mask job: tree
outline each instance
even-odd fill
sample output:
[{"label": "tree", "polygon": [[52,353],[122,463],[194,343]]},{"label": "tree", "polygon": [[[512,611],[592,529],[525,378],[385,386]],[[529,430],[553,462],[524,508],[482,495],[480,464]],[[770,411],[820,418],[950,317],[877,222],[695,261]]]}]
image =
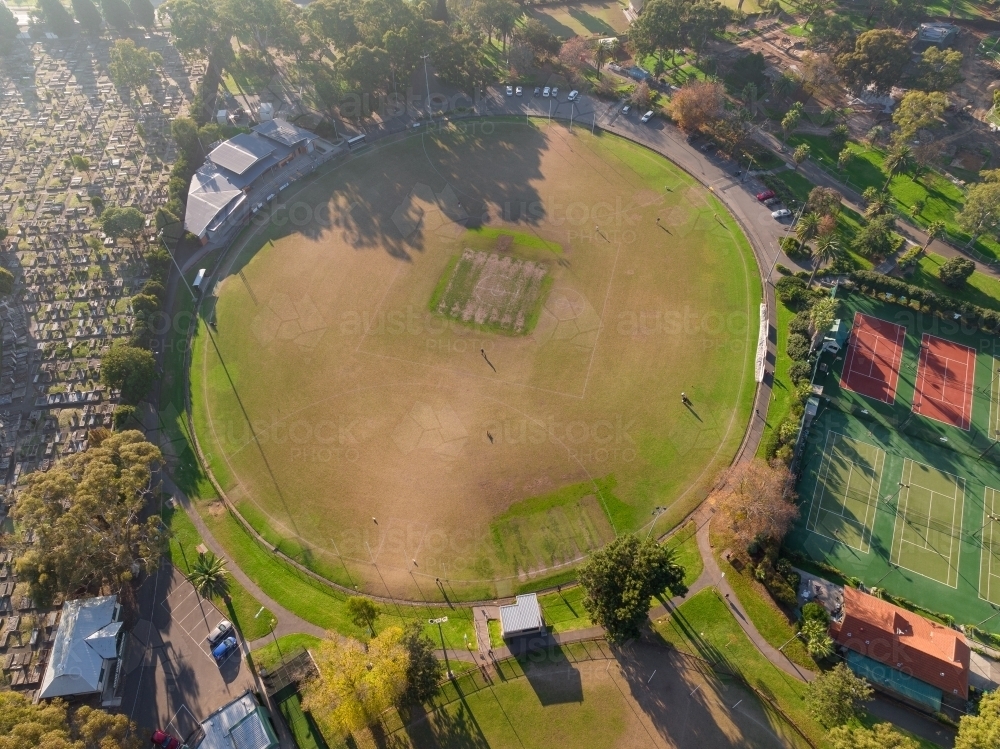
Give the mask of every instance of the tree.
[{"label": "tree", "polygon": [[160,67],[163,61],[159,53],[138,46],[130,39],[117,40],[110,52],[110,58],[108,66],[110,76],[115,85],[137,94],[142,88],[146,86],[150,78],[150,69]]},{"label": "tree", "polygon": [[347,599],[347,607],[349,616],[354,625],[360,628],[364,627],[368,628],[372,637],[376,634],[374,624],[379,615],[378,609],[371,600],[362,596],[353,596]]},{"label": "tree", "polygon": [[811,96],[827,98],[835,95],[840,86],[840,77],[836,65],[829,55],[824,53],[805,53],[802,58],[803,71],[802,82],[805,89]]},{"label": "tree", "polygon": [[836,63],[845,82],[850,89],[857,92],[870,88],[877,94],[886,94],[901,81],[904,69],[910,58],[909,41],[905,35],[890,29],[875,29],[862,34],[856,39],[854,51],[837,55]]},{"label": "tree", "polygon": [[944,262],[940,267],[938,271],[938,275],[941,281],[946,285],[953,288],[961,288],[975,271],[975,263],[967,258],[961,257],[954,257]]},{"label": "tree", "polygon": [[871,729],[862,726],[838,726],[832,729],[826,736],[831,749],[919,749],[918,744],[912,739],[896,731],[893,725],[889,723],[882,723],[874,725]]},{"label": "tree", "polygon": [[139,26],[148,30],[154,28],[156,24],[155,10],[150,0],[129,0],[129,7],[133,17]]},{"label": "tree", "polygon": [[955,749],[987,749],[1000,746],[1000,689],[983,694],[978,707],[978,715],[964,715],[959,722],[958,733],[954,745]]},{"label": "tree", "polygon": [[804,143],[795,148],[792,155],[793,161],[797,166],[809,158],[811,148],[808,143]]},{"label": "tree", "polygon": [[135,416],[136,410],[134,406],[126,405],[117,405],[113,414],[113,425],[115,429],[119,429],[123,427]]},{"label": "tree", "polygon": [[927,91],[946,91],[961,81],[961,68],[963,60],[963,54],[957,50],[947,49],[941,49],[936,46],[930,46],[922,54],[917,78],[920,85]]},{"label": "tree", "polygon": [[872,699],[873,691],[866,679],[857,676],[843,663],[839,663],[835,668],[819,674],[808,686],[806,696],[806,706],[810,713],[822,724],[828,727],[844,724],[861,713],[864,703]]},{"label": "tree", "polygon": [[838,156],[837,165],[840,170],[844,170],[848,167],[850,163],[855,157],[855,152],[846,146],[839,152]]},{"label": "tree", "polygon": [[146,516],[146,500],[152,468],[163,460],[159,449],[145,440],[141,432],[132,430],[112,434],[84,451],[59,460],[48,471],[31,473],[15,507],[14,515],[24,532],[33,532],[39,541],[17,560],[17,570],[22,580],[28,582],[32,597],[46,607],[55,595],[109,588],[116,593],[122,591],[133,577],[133,566],[148,572],[156,568],[165,547],[165,531],[158,515]]},{"label": "tree", "polygon": [[697,0],[683,4],[684,11],[682,16],[681,33],[687,46],[695,52],[695,64],[699,64],[701,54],[707,43],[710,36],[714,33],[724,31],[733,16],[732,11],[716,0]]},{"label": "tree", "polygon": [[632,105],[638,109],[643,110],[649,106],[652,100],[652,95],[648,85],[644,80],[636,85],[630,95],[629,99]]},{"label": "tree", "polygon": [[714,493],[718,517],[725,530],[734,536],[744,548],[761,539],[771,539],[780,543],[799,514],[793,501],[794,495],[789,492],[790,483],[788,469],[778,463],[769,464],[762,460],[756,460],[735,464],[724,472]]},{"label": "tree", "polygon": [[842,202],[842,196],[835,188],[819,187],[814,187],[809,194],[806,205],[806,209],[820,216],[835,216],[839,214]]},{"label": "tree", "polygon": [[803,105],[799,102],[794,102],[782,119],[781,124],[783,135],[782,142],[784,143],[790,133],[796,129],[801,119],[803,112]]},{"label": "tree", "polygon": [[[522,25],[514,29],[515,38],[521,40],[531,48],[537,56],[559,53],[560,42],[541,21],[535,18],[528,18]],[[609,48],[605,46],[605,49],[611,52]]]},{"label": "tree", "polygon": [[839,301],[834,297],[828,296],[816,301],[809,310],[809,318],[814,334],[818,336],[826,333],[832,326],[837,316],[839,308]]},{"label": "tree", "polygon": [[831,232],[821,232],[812,251],[813,269],[810,277],[809,284],[811,285],[816,273],[820,267],[837,258],[841,255],[841,247],[839,242],[835,235]]},{"label": "tree", "polygon": [[6,54],[11,50],[20,32],[16,18],[12,12],[4,3],[0,3],[0,54]]},{"label": "tree", "polygon": [[15,280],[13,274],[5,268],[0,268],[0,296],[6,296],[13,292]]},{"label": "tree", "polygon": [[901,99],[892,116],[893,121],[899,129],[893,135],[894,141],[899,144],[903,144],[913,139],[921,129],[928,128],[941,122],[947,103],[945,95],[939,92],[926,93],[921,91],[910,91]]},{"label": "tree", "polygon": [[805,641],[806,647],[809,654],[816,658],[822,659],[828,657],[834,653],[834,644],[832,639],[828,636],[827,626],[823,622],[816,620],[811,620],[803,623],[800,634]]},{"label": "tree", "polygon": [[899,173],[909,171],[915,164],[912,151],[907,145],[895,145],[888,153],[883,162],[883,171],[887,177],[883,190],[887,189],[893,177]]},{"label": "tree", "polygon": [[82,29],[85,33],[97,36],[101,34],[103,27],[103,20],[100,12],[91,0],[72,0],[72,4],[73,12]]},{"label": "tree", "polygon": [[848,16],[836,12],[829,14],[823,12],[813,19],[806,27],[807,43],[812,49],[828,49],[838,53],[847,51],[854,46],[856,35],[853,22]]},{"label": "tree", "polygon": [[590,58],[592,54],[592,47],[590,43],[581,37],[574,37],[562,43],[559,52],[559,62],[576,76],[581,75],[583,70],[590,67]]},{"label": "tree", "polygon": [[113,714],[86,706],[71,708],[61,700],[43,701],[35,705],[24,693],[3,690],[0,694],[0,745],[5,749],[138,749],[144,745],[136,726],[123,714]]},{"label": "tree", "polygon": [[807,242],[811,240],[817,235],[819,226],[820,218],[816,213],[806,213],[800,217],[795,227],[795,231],[796,235],[799,240],[799,245],[798,249],[801,251]]},{"label": "tree", "polygon": [[724,111],[724,95],[722,83],[706,81],[691,81],[674,94],[671,98],[669,105],[671,117],[675,120],[680,128],[689,133],[696,132],[719,119]]},{"label": "tree", "polygon": [[408,653],[408,664],[406,676],[406,689],[403,696],[403,702],[411,704],[420,704],[430,699],[436,693],[444,671],[443,665],[435,656],[435,643],[425,635],[420,624],[415,622],[407,626],[402,639]]},{"label": "tree", "polygon": [[970,247],[982,233],[995,232],[1000,224],[1000,182],[992,181],[975,183],[968,190],[963,208],[956,216],[956,222],[961,229],[971,235],[969,243]]},{"label": "tree", "polygon": [[650,0],[644,7],[642,12],[629,28],[629,42],[640,56],[655,54],[662,60],[664,52],[670,52],[673,56],[673,51],[683,46],[683,36],[682,25],[685,11],[684,4],[678,0]]},{"label": "tree", "polygon": [[944,233],[945,225],[943,221],[937,220],[931,222],[926,229],[927,239],[922,249],[926,250],[933,241],[937,237]]},{"label": "tree", "polygon": [[365,650],[360,643],[333,637],[322,641],[313,653],[319,675],[305,686],[303,708],[310,711],[326,736],[344,736],[371,725],[384,710],[398,703],[406,692],[409,661],[403,630],[398,627],[389,627],[369,641]]},{"label": "tree", "polygon": [[[891,212],[894,204],[893,199],[890,195],[885,192],[877,191],[874,188],[868,187],[865,192],[866,207],[863,216],[868,220]],[[870,189],[872,194],[867,194]]]},{"label": "tree", "polygon": [[152,353],[146,349],[123,345],[115,345],[105,354],[101,362],[101,381],[107,386],[121,390],[121,398],[125,403],[136,404],[149,392],[156,374],[156,363]]},{"label": "tree", "polygon": [[856,233],[852,243],[852,250],[865,257],[879,259],[886,257],[897,248],[893,233],[895,226],[895,219],[893,215],[888,213],[883,213],[871,219]]},{"label": "tree", "polygon": [[226,595],[228,591],[228,572],[224,558],[218,557],[210,551],[204,554],[199,553],[198,560],[192,565],[191,572],[186,576],[199,595],[206,599]]},{"label": "tree", "polygon": [[107,24],[123,35],[132,27],[132,13],[129,7],[124,0],[100,0],[102,14]]},{"label": "tree", "polygon": [[116,238],[127,236],[134,242],[136,237],[145,229],[145,220],[143,215],[137,208],[131,207],[122,208],[116,207],[111,207],[104,210],[100,218],[100,226],[106,235]]},{"label": "tree", "polygon": [[595,552],[580,570],[579,579],[586,592],[583,604],[593,621],[603,627],[610,642],[619,643],[638,637],[642,623],[647,619],[651,597],[660,595],[669,590],[672,595],[682,595],[688,590],[683,582],[684,570],[677,562],[674,549],[657,543],[649,538],[643,541],[633,534],[625,534]]},{"label": "tree", "polygon": [[38,0],[38,15],[54,34],[62,38],[70,37],[74,33],[75,25],[72,17],[60,0]]}]

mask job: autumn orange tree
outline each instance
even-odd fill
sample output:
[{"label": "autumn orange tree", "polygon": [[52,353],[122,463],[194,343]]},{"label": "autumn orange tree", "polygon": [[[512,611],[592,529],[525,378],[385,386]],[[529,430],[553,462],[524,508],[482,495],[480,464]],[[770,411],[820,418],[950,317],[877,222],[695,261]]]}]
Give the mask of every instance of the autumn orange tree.
[{"label": "autumn orange tree", "polygon": [[670,115],[682,130],[689,133],[698,131],[722,117],[724,109],[724,91],[721,83],[706,81],[692,81],[673,94],[669,107]]},{"label": "autumn orange tree", "polygon": [[794,496],[790,489],[789,469],[779,462],[768,463],[760,459],[738,463],[726,470],[713,494],[718,509],[716,516],[726,532],[732,535],[744,549],[760,540],[771,540],[780,542],[798,516],[798,509],[794,503]]}]

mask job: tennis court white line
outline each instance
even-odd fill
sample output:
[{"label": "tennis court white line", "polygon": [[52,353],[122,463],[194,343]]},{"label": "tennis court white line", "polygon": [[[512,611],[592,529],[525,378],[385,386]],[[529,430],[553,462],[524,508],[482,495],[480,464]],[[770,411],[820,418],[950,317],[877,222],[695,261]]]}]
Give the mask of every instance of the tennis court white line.
[{"label": "tennis court white line", "polygon": [[[876,474],[877,480],[873,481],[869,493],[866,510],[865,520],[862,531],[862,545],[868,547],[862,551],[867,554],[870,549],[870,543],[873,532],[874,519],[870,527],[868,523],[869,513],[873,511],[877,512],[878,499],[881,491],[882,470],[879,464],[880,457],[883,467],[886,453],[879,448],[876,456],[874,469]],[[873,490],[875,493],[875,504],[871,502],[871,496]],[[867,530],[867,540],[864,538]]]},{"label": "tennis court white line", "polygon": [[[817,493],[822,489],[825,494],[825,479],[829,472],[830,458],[830,453],[828,449],[831,435],[838,436],[836,432],[829,431],[824,442],[823,455],[820,469],[810,506],[810,518],[813,517],[813,509],[816,508],[816,521],[818,521],[819,512],[821,509],[821,499],[817,505]],[[807,530],[809,524],[807,521]],[[815,525],[815,521],[811,524]]]},{"label": "tennis court white line", "polygon": [[[918,403],[913,403],[911,410],[921,416],[949,426],[956,427],[970,432],[972,424],[972,417],[970,400],[974,389],[976,352],[967,346],[966,358],[965,362],[939,353],[934,353],[935,358],[945,363],[945,371],[941,379],[941,399],[927,393],[926,385],[927,371],[927,357],[932,353],[927,345],[922,345],[918,368],[918,378],[915,389],[915,397],[918,392],[922,403],[924,399],[955,408],[958,404],[945,400],[945,389],[948,383],[949,366],[951,362],[964,365],[967,376],[966,385],[960,389],[964,392],[961,407],[962,423],[957,425],[931,415],[917,412]],[[931,339],[949,343],[953,342],[925,333],[922,336],[922,344],[926,344]],[[969,425],[964,425],[966,417]]]},{"label": "tennis court white line", "polygon": [[[840,379],[841,386],[864,397],[890,404],[895,402],[896,393],[901,366],[906,327],[857,312],[854,317],[847,355]],[[872,377],[871,373],[877,360],[878,345],[880,341],[892,342],[894,349],[891,356],[884,360],[892,366],[890,376],[894,381],[881,378]],[[871,352],[871,362],[867,374],[854,370],[854,362],[862,334],[875,337],[875,346],[868,347]],[[886,398],[880,398],[853,390],[848,383],[853,374],[886,386]],[[874,325],[870,325],[864,330],[858,330],[859,320],[870,320],[878,321],[887,325],[894,325],[896,338],[892,339],[885,335]]]},{"label": "tennis court white line", "polygon": [[[984,488],[983,523],[983,545],[980,568],[980,577],[982,579],[983,565],[983,559],[985,559],[986,575],[986,593],[985,598],[981,586],[978,594],[979,599],[994,603],[991,597],[992,582],[995,577],[1000,578],[993,570],[993,562],[995,555],[993,551],[995,541],[994,540],[993,522],[990,521],[989,516],[996,513],[996,503],[998,490],[988,486]],[[987,543],[986,536],[987,531],[990,535]],[[980,578],[980,587],[983,581]],[[987,495],[990,500],[987,502]]]},{"label": "tennis court white line", "polygon": [[[876,491],[876,506],[877,504],[877,495],[880,490],[882,475],[878,467],[880,457],[884,465],[885,453],[880,447],[835,432],[829,431],[825,440],[822,462],[812,500],[806,526],[807,531],[845,545],[862,553],[870,553],[870,541],[873,530],[867,526],[868,516],[872,509],[871,498],[872,491]],[[842,509],[839,513],[823,508],[822,504],[827,492],[826,482],[833,459],[833,453],[840,438],[864,445],[875,450],[876,454],[873,469],[876,475],[876,480],[872,482],[869,490],[864,526],[857,520],[852,520],[845,515],[847,495],[854,468],[857,464],[850,460],[850,472],[843,497],[836,497]],[[838,517],[849,523],[860,526],[860,545],[855,546],[842,539],[830,536],[817,529],[823,512]],[[817,500],[816,496],[821,486],[824,494]],[[832,448],[830,444],[830,436],[835,438]]]}]

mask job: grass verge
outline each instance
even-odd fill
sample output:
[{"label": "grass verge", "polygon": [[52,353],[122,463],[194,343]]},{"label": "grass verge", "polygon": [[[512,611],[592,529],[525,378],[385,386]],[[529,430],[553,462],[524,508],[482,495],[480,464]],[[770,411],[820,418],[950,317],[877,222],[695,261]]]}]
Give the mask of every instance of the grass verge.
[{"label": "grass verge", "polygon": [[284,657],[299,650],[315,648],[320,642],[320,638],[306,634],[297,633],[283,636],[252,651],[251,655],[256,665],[263,668],[270,669]]},{"label": "grass verge", "polygon": [[932,291],[940,296],[953,298],[989,309],[1000,310],[1000,281],[976,270],[962,287],[957,289],[945,285],[939,279],[939,269],[947,259],[934,253],[926,253],[919,261],[913,274],[904,279],[907,283]]}]

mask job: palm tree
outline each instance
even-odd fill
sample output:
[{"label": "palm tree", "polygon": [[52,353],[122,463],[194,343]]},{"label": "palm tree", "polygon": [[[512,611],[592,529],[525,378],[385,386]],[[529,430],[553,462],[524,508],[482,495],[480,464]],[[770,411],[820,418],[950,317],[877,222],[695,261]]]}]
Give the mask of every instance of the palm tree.
[{"label": "palm tree", "polygon": [[932,221],[928,226],[926,230],[927,236],[927,240],[923,247],[924,251],[931,244],[933,240],[944,232],[945,226],[944,222],[937,220],[939,221]]},{"label": "palm tree", "polygon": [[891,210],[892,204],[892,197],[883,192],[875,195],[869,198],[864,214],[865,219],[870,220],[878,216]]},{"label": "palm tree", "polygon": [[809,281],[810,287],[820,266],[837,258],[840,254],[841,250],[839,242],[835,234],[823,234],[818,237],[812,254],[813,264],[813,269]]},{"label": "palm tree", "polygon": [[189,581],[195,588],[199,595],[206,598],[225,595],[228,591],[228,584],[225,558],[217,557],[210,551],[205,554],[200,554],[187,577]]},{"label": "palm tree", "polygon": [[811,213],[801,216],[795,227],[795,231],[796,235],[799,240],[799,245],[798,249],[801,251],[806,243],[812,239],[817,235],[820,223],[820,217],[814,213]]},{"label": "palm tree", "polygon": [[887,189],[892,178],[898,173],[908,171],[914,165],[914,161],[912,151],[908,146],[900,145],[891,149],[884,159],[883,165],[883,169],[887,176],[883,190]]},{"label": "palm tree", "polygon": [[600,42],[598,42],[595,51],[595,65],[599,73],[605,63],[610,57],[610,51],[607,46]]}]

